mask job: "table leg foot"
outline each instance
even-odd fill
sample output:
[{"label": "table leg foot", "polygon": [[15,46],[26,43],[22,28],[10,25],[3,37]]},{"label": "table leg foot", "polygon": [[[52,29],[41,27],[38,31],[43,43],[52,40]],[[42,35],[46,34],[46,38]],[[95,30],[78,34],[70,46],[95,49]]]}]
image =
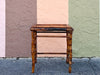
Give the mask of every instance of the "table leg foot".
[{"label": "table leg foot", "polygon": [[32,64],[32,73],[34,73],[35,68],[35,64]]},{"label": "table leg foot", "polygon": [[71,64],[69,67],[69,73],[71,73]]}]

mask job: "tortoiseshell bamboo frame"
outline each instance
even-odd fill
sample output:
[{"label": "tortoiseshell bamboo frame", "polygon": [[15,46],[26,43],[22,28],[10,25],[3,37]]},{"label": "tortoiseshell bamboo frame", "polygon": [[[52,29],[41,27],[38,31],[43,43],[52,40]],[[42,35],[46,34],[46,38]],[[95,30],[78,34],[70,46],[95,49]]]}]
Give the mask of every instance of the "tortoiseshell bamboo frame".
[{"label": "tortoiseshell bamboo frame", "polygon": [[[32,73],[34,73],[34,70],[35,70],[35,63],[37,62],[37,54],[65,54],[65,53],[37,53],[37,37],[38,37],[37,34],[38,32],[37,32],[39,30],[31,29],[31,35],[32,35],[31,54],[32,54]],[[71,65],[72,65],[72,33],[73,33],[73,28],[72,27],[66,28],[66,36],[65,37],[66,37],[66,41],[67,41],[67,50],[66,50],[67,51],[66,54],[67,56],[66,56],[66,63],[68,63],[69,64],[69,73],[71,73]],[[39,37],[49,37],[49,36],[39,36]],[[51,36],[51,37],[59,37],[59,36]],[[64,37],[63,35],[62,37]],[[41,31],[42,31],[42,30]],[[61,36],[60,36],[61,37]]]}]

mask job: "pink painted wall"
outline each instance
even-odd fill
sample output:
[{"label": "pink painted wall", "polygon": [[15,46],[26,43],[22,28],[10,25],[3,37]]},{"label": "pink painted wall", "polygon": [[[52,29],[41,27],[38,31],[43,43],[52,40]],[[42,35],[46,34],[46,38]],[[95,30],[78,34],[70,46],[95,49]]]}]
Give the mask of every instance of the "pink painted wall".
[{"label": "pink painted wall", "polygon": [[5,57],[5,0],[0,0],[0,57]]},{"label": "pink painted wall", "polygon": [[51,24],[68,24],[68,0],[37,0],[37,23],[48,24],[48,23]]},{"label": "pink painted wall", "polygon": [[[68,0],[37,0],[37,23],[40,24],[68,24]],[[43,52],[66,52],[66,39],[64,38],[38,38],[38,51]],[[64,34],[59,33],[61,34],[59,34],[56,33],[52,34],[44,34],[47,35],[66,35]],[[43,56],[60,56],[60,57],[63,55],[40,55]]]}]

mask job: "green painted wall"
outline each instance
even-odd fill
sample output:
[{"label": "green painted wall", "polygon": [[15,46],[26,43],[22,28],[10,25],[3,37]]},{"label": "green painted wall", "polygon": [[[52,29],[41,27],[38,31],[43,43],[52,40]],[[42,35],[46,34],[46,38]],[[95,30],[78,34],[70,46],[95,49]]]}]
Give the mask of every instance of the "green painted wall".
[{"label": "green painted wall", "polygon": [[100,56],[100,49],[99,45],[100,47],[99,32],[99,0],[69,0],[69,25],[70,25],[74,28],[73,39],[73,57],[87,57]]}]

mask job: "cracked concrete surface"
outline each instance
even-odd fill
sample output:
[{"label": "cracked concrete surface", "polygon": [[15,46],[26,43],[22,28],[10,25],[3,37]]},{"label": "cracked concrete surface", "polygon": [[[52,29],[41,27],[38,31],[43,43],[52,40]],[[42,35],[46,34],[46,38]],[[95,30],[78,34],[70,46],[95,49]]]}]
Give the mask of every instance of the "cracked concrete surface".
[{"label": "cracked concrete surface", "polygon": [[65,60],[66,62],[65,58],[38,58],[35,69],[35,73],[33,74],[31,72],[31,62],[32,62],[31,58],[20,58],[16,60],[16,58],[4,58],[6,59],[1,58],[0,61],[0,75],[96,75],[100,75],[100,58],[73,58],[73,62],[74,62],[72,65],[72,73],[70,74],[68,72],[68,64],[66,64]]}]

